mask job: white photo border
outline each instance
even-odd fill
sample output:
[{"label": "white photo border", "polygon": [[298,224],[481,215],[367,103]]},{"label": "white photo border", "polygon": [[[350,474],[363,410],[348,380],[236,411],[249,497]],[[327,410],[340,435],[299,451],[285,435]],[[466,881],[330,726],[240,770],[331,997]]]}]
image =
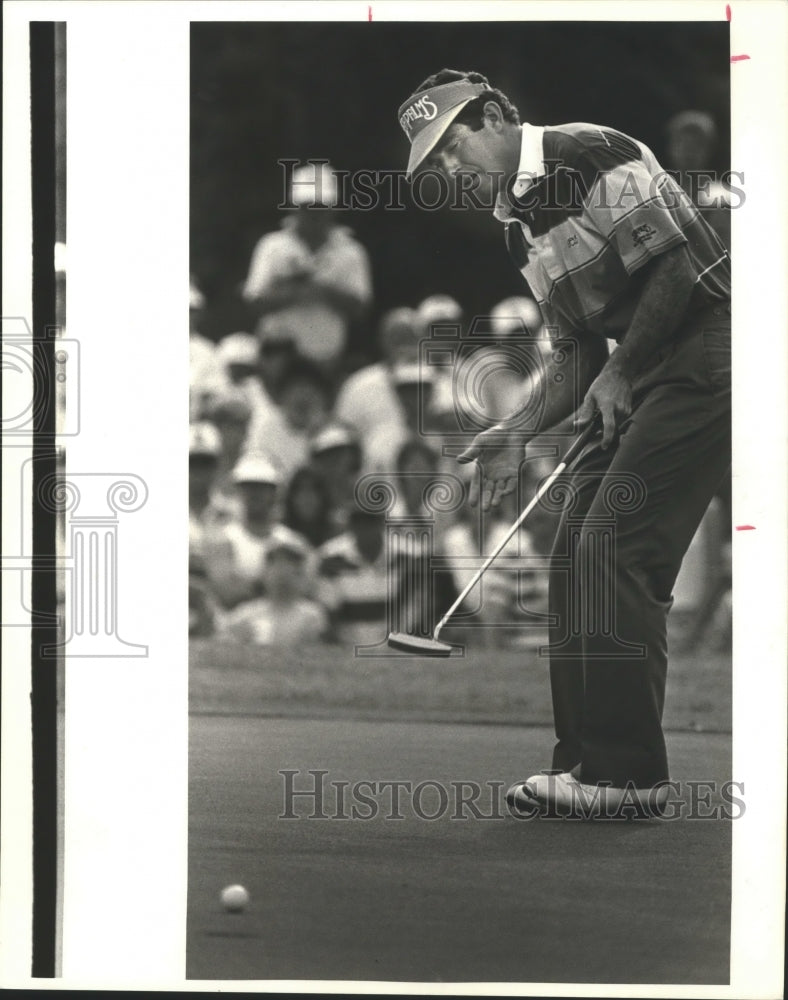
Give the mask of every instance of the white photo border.
[{"label": "white photo border", "polygon": [[[189,213],[189,27],[192,20],[367,20],[369,3],[145,2],[9,2],[4,7],[4,316],[30,315],[30,289],[22,252],[29,226],[25,69],[27,26],[32,19],[68,22],[68,335],[80,341],[82,432],[67,442],[69,470],[141,475],[150,490],[149,502],[123,524],[119,627],[125,639],[149,645],[147,659],[70,660],[66,680],[66,810],[62,977],[47,987],[305,992],[409,992],[408,984],[344,982],[198,982],[185,980],[188,723],[188,670],[186,589]],[[734,525],[753,525],[756,529],[734,533],[733,777],[745,784],[746,814],[734,824],[731,983],[721,987],[634,987],[643,996],[742,998],[780,995],[783,977],[786,749],[786,385],[786,214],[788,7],[776,0],[733,1],[731,5],[731,55],[749,56],[731,64],[732,122],[731,167],[745,172],[746,204],[733,215]],[[30,905],[29,815],[29,686],[20,664],[20,630],[3,629],[2,640],[18,667],[3,672],[3,833],[0,972],[3,986],[30,986],[27,912]],[[708,21],[726,18],[725,2],[665,2],[401,3],[372,1],[374,20],[581,20]],[[633,987],[572,984],[473,984],[467,992],[503,995],[631,996]],[[466,992],[462,984],[423,985],[409,991],[434,994]],[[4,456],[4,483],[18,481],[18,455]]]}]

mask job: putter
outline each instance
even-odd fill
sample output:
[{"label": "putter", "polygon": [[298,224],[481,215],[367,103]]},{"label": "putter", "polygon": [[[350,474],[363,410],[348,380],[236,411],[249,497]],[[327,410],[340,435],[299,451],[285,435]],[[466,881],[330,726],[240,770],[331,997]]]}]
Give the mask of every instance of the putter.
[{"label": "putter", "polygon": [[453,613],[457,609],[523,523],[527,517],[554,482],[576,458],[598,427],[598,419],[595,418],[583,429],[556,468],[544,481],[531,501],[521,513],[506,535],[476,573],[435,627],[431,637],[414,636],[400,632],[390,632],[387,641],[389,647],[417,655],[446,657],[451,655],[453,646],[439,640],[439,634]]}]

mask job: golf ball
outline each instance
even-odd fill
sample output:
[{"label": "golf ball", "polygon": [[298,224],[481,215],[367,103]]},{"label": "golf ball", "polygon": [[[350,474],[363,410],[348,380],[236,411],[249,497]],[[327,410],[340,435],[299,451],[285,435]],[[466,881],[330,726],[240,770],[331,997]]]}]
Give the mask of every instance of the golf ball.
[{"label": "golf ball", "polygon": [[223,889],[220,895],[221,902],[224,908],[228,912],[237,913],[243,911],[249,902],[249,892],[241,885],[236,884],[227,886]]}]

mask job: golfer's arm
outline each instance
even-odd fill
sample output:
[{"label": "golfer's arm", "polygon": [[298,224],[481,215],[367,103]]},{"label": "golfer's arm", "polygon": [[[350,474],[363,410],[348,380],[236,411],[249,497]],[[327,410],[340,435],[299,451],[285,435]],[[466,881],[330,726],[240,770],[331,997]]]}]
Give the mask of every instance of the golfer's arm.
[{"label": "golfer's arm", "polygon": [[[608,356],[606,341],[601,337],[585,332],[578,335],[578,340],[565,349],[572,352],[569,358],[558,365],[550,359],[542,372],[531,385],[529,393],[542,392],[545,404],[537,429],[518,434],[516,414],[500,426],[522,438],[523,443],[561,422],[574,411],[578,400],[582,400],[591,384],[603,369],[614,371],[632,381],[640,374],[658,349],[672,338],[685,312],[696,281],[686,250],[683,245],[664,252],[648,264],[643,287],[629,328],[619,347]],[[555,377],[560,372],[562,378],[557,382]]]},{"label": "golfer's arm", "polygon": [[687,308],[696,280],[685,246],[681,245],[660,255],[647,265],[649,270],[628,331],[619,346],[611,355],[605,367],[622,375],[631,381],[643,371],[647,363],[661,346],[672,338]]}]

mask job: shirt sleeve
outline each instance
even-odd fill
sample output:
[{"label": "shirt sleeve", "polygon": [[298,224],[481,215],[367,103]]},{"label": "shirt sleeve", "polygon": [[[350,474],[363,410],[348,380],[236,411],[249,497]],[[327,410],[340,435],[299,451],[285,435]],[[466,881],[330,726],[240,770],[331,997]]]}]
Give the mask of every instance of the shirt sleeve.
[{"label": "shirt sleeve", "polygon": [[261,239],[253,251],[248,274],[242,293],[245,300],[250,301],[263,295],[270,290],[278,271],[276,264],[277,257],[276,234],[269,234]]},{"label": "shirt sleeve", "polygon": [[[653,258],[687,241],[676,214],[679,208],[684,215],[697,212],[678,184],[662,170],[646,148],[632,143],[639,155],[625,161],[613,164],[600,158],[603,168],[599,169],[586,197],[585,208],[587,217],[599,232],[616,250],[627,272],[631,275]],[[587,177],[589,161],[593,164],[597,158],[594,150],[587,150],[579,155],[586,161],[580,171]]]},{"label": "shirt sleeve", "polygon": [[347,290],[356,296],[361,303],[368,303],[372,297],[371,273],[368,257],[365,250],[359,244],[351,244],[351,252],[349,256],[349,265],[346,270],[344,276]]},{"label": "shirt sleeve", "polygon": [[371,272],[368,257],[363,247],[350,237],[344,237],[337,240],[332,246],[330,254],[326,254],[323,265],[319,270],[320,281],[353,296],[361,303],[368,303],[372,296]]}]

